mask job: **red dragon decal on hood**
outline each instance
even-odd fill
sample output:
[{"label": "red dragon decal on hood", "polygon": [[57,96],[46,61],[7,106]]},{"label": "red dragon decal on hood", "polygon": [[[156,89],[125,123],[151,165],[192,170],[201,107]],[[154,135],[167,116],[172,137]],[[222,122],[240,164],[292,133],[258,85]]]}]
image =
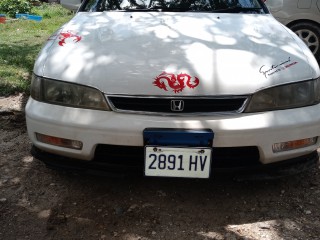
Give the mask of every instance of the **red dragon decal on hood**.
[{"label": "red dragon decal on hood", "polygon": [[155,80],[153,84],[163,90],[168,91],[168,88],[171,88],[174,93],[178,93],[182,92],[185,88],[186,87],[192,89],[198,86],[200,82],[198,78],[196,77],[193,78],[189,75],[185,73],[181,73],[176,75],[171,73],[168,73],[164,71],[159,75],[155,78]]},{"label": "red dragon decal on hood", "polygon": [[71,32],[72,31],[69,31],[65,32],[61,32],[59,37],[60,41],[57,43],[61,46],[63,46],[67,43],[64,41],[68,38],[74,38],[73,41],[73,42],[77,43],[78,42],[82,39],[82,37],[78,35]]}]

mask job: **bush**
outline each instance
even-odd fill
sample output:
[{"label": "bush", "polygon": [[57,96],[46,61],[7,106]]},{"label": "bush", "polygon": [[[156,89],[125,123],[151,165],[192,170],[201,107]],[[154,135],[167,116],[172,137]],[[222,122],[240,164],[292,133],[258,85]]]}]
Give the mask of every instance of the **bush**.
[{"label": "bush", "polygon": [[11,17],[15,17],[15,14],[18,13],[27,13],[31,11],[32,5],[30,1],[28,0],[1,0],[0,3],[0,13],[4,13],[9,15]]},{"label": "bush", "polygon": [[33,7],[31,11],[32,14],[34,14],[42,16],[44,18],[48,19],[58,17],[62,17],[71,15],[71,12],[68,10],[64,8],[59,4],[53,4],[43,3],[39,6]]}]

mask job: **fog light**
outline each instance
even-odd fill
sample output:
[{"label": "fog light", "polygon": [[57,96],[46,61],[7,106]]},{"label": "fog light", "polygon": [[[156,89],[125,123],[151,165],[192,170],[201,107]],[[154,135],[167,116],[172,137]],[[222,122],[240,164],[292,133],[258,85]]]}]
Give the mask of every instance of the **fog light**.
[{"label": "fog light", "polygon": [[273,144],[272,148],[274,153],[296,149],[306,147],[313,145],[315,145],[317,142],[317,138],[319,137],[312,137],[314,138],[309,138],[297,140]]},{"label": "fog light", "polygon": [[61,138],[45,135],[38,133],[36,133],[36,137],[38,141],[48,144],[57,146],[62,147],[74,149],[81,150],[83,146],[83,143],[80,141],[67,139]]}]

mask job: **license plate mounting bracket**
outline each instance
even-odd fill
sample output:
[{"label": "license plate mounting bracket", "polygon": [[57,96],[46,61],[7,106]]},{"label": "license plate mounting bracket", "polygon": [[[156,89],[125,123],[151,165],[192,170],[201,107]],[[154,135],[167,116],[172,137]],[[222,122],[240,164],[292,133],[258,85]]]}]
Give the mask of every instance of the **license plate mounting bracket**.
[{"label": "license plate mounting bracket", "polygon": [[200,147],[212,147],[214,135],[213,131],[210,129],[179,129],[157,128],[147,128],[143,131],[144,145],[165,146],[177,146]]}]

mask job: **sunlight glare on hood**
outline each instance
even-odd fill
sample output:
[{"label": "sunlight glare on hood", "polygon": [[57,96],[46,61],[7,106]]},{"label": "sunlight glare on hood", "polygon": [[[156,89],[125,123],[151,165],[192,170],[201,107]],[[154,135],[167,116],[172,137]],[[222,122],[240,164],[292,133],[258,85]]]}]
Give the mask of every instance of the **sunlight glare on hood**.
[{"label": "sunlight glare on hood", "polygon": [[164,40],[165,41],[170,41],[169,37],[170,38],[178,38],[179,36],[179,34],[175,31],[166,26],[157,26],[155,27],[147,28],[147,31],[151,32],[155,32],[154,33],[156,37]]},{"label": "sunlight glare on hood", "polygon": [[235,45],[237,43],[236,39],[231,37],[219,35],[218,35],[216,36],[215,37],[215,42],[222,45]]},{"label": "sunlight glare on hood", "polygon": [[[186,54],[186,57],[191,65],[192,65],[197,73],[202,76],[202,79],[207,81],[208,84],[212,78],[213,73],[214,69],[213,67],[214,65],[214,51],[206,45],[202,43],[198,42],[188,45],[183,45],[181,48],[185,50]],[[211,83],[213,84],[212,80]]]},{"label": "sunlight glare on hood", "polygon": [[215,21],[212,20],[214,19],[202,18],[198,18],[186,17],[182,18],[182,16],[180,21],[177,17],[176,24],[172,24],[172,27],[178,32],[186,37],[190,37],[195,39],[198,40],[210,42],[214,39],[212,35],[208,29],[211,29],[213,25],[214,27]]}]

